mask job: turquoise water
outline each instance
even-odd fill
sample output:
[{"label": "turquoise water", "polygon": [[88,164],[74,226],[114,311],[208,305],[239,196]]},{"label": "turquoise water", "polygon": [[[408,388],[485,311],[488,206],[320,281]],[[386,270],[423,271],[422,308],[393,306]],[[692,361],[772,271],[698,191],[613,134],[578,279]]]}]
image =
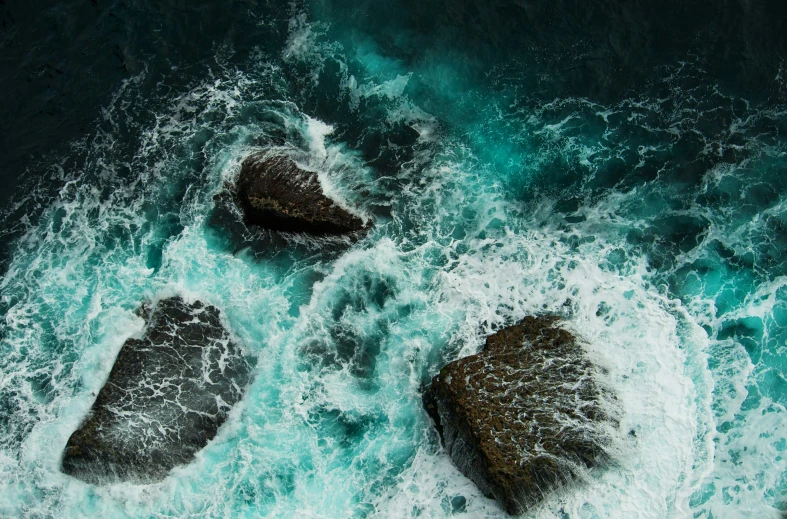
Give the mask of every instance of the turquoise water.
[{"label": "turquoise water", "polygon": [[[787,144],[784,140],[785,107],[748,101],[719,87],[689,61],[665,67],[647,91],[607,105],[587,98],[530,96],[527,71],[494,63],[481,75],[476,64],[439,46],[414,51],[424,40],[365,31],[355,18],[325,11],[317,1],[308,8],[292,8],[282,46],[258,50],[243,66],[222,65],[222,47],[204,78],[176,91],[164,86],[143,92],[144,71],[122,85],[89,136],[72,144],[74,160],[54,163],[51,184],[58,187],[18,241],[0,285],[3,316],[0,391],[0,514],[10,517],[504,517],[504,513],[452,467],[421,406],[420,389],[445,362],[477,351],[491,331],[533,313],[557,312],[586,343],[589,356],[604,369],[601,382],[615,390],[623,414],[614,465],[549,498],[532,517],[778,517],[786,507],[785,350],[787,342]],[[254,382],[217,437],[191,462],[159,484],[91,486],[62,474],[58,468],[65,442],[89,409],[125,339],[142,333],[143,323],[133,312],[144,301],[176,294],[216,305],[239,344],[258,359]],[[212,222],[213,201],[250,151],[271,143],[294,156],[301,166],[318,172],[323,188],[341,204],[376,224],[360,242],[322,241],[260,233],[239,240]],[[142,137],[132,145],[122,138],[130,127]]]}]

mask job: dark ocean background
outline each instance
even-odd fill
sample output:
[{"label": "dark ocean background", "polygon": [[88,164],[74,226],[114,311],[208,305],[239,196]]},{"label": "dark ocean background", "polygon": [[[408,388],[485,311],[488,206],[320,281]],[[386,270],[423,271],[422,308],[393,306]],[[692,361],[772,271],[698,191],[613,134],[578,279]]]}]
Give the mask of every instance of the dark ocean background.
[{"label": "dark ocean background", "polygon": [[[787,6],[778,1],[394,1],[390,2],[22,1],[0,0],[0,410],[0,517],[502,517],[504,513],[452,467],[420,404],[421,387],[446,362],[477,351],[491,332],[532,313],[558,313],[581,338],[621,402],[621,437],[615,464],[552,496],[532,517],[779,517],[787,507],[787,137]],[[123,342],[144,328],[134,311],[143,301],[176,294],[216,305],[236,339],[257,358],[256,380],[219,435],[195,460],[156,485],[88,485],[59,472],[63,447],[92,404]],[[264,234],[237,239],[215,217],[213,196],[235,177],[245,155],[264,146],[280,146],[316,172],[330,196],[376,222],[372,233],[347,248]]]}]

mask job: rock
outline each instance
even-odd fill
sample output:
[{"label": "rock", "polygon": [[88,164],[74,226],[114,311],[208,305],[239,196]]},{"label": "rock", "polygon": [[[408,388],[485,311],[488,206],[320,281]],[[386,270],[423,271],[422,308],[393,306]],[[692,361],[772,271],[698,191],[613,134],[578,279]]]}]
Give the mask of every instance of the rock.
[{"label": "rock", "polygon": [[336,235],[353,233],[367,228],[361,219],[345,210],[324,194],[315,173],[301,169],[288,156],[259,153],[250,156],[243,162],[237,185],[237,196],[247,225],[254,225],[269,229],[318,235]]},{"label": "rock", "polygon": [[548,492],[577,478],[581,472],[607,459],[611,439],[608,431],[617,425],[617,420],[602,408],[603,391],[593,382],[594,369],[571,334],[557,327],[554,317],[527,317],[516,325],[508,327],[488,337],[483,351],[447,364],[433,379],[423,395],[423,403],[435,425],[445,448],[460,471],[473,481],[486,496],[495,498],[509,514],[520,514],[543,498]]},{"label": "rock", "polygon": [[186,463],[215,436],[219,427],[226,421],[231,407],[238,402],[250,380],[252,366],[219,322],[219,309],[197,302],[190,305],[177,296],[157,302],[155,306],[141,308],[148,328],[142,338],[126,340],[120,351],[106,383],[100,391],[86,419],[67,441],[62,467],[65,473],[94,484],[127,481],[145,483],[163,479],[174,466]]}]

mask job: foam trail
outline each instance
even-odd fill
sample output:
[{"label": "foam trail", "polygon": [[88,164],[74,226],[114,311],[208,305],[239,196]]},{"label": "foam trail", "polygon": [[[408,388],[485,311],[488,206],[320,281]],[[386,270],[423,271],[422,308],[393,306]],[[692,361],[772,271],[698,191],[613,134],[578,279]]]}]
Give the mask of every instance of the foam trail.
[{"label": "foam trail", "polygon": [[[602,383],[615,391],[622,416],[614,465],[589,472],[581,483],[551,495],[530,517],[776,517],[785,503],[784,358],[787,288],[778,238],[786,207],[780,177],[785,148],[778,131],[783,110],[762,108],[696,83],[690,65],[672,72],[661,97],[631,98],[609,106],[576,98],[534,103],[511,85],[522,78],[496,69],[478,85],[459,73],[451,56],[410,64],[337,21],[313,22],[301,11],[293,16],[284,47],[256,54],[243,66],[206,68],[205,79],[173,91],[165,86],[144,92],[144,74],[121,87],[92,138],[74,146],[82,167],[57,173],[63,182],[18,244],[0,285],[3,314],[0,369],[0,515],[12,517],[421,517],[503,518],[502,511],[459,474],[442,449],[421,405],[421,387],[445,362],[478,351],[488,334],[529,314],[554,313],[584,342]],[[189,463],[158,484],[90,486],[60,473],[63,446],[92,403],[125,339],[142,333],[143,323],[133,312],[143,301],[177,294],[217,306],[238,344],[258,359],[254,382],[216,438]],[[246,154],[273,146],[317,174],[326,193],[375,224],[359,241],[319,240],[252,231],[238,241],[213,225],[214,197],[233,181]],[[732,145],[743,158],[722,165],[714,158]],[[728,123],[719,131],[703,114],[710,113]],[[130,127],[141,137],[131,145],[122,139]],[[701,172],[695,180],[671,161]]]}]

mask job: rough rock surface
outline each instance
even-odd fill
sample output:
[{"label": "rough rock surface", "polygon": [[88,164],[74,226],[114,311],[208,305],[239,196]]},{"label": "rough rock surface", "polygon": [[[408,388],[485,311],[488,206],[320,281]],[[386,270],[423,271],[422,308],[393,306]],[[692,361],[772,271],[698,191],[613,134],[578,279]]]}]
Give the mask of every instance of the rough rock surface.
[{"label": "rough rock surface", "polygon": [[433,379],[423,396],[424,406],[434,422],[445,448],[458,468],[479,487],[484,494],[495,499],[509,514],[520,514],[539,501],[548,492],[576,478],[583,469],[592,467],[608,457],[607,450],[610,440],[607,426],[616,426],[616,420],[601,408],[602,392],[593,379],[593,367],[585,358],[576,340],[570,333],[557,327],[554,317],[527,317],[516,325],[508,327],[487,338],[484,351],[447,364]]},{"label": "rough rock surface", "polygon": [[173,466],[186,463],[215,436],[220,425],[227,420],[229,409],[239,400],[250,379],[251,366],[219,322],[219,309],[197,302],[189,305],[178,296],[160,301],[153,307],[142,306],[142,311],[148,325],[145,335],[140,339],[130,339],[122,346],[108,379],[98,395],[88,416],[67,442],[63,462],[63,471],[90,483],[101,483],[122,481],[149,482],[164,478]]},{"label": "rough rock surface", "polygon": [[282,231],[310,233],[316,235],[329,235],[348,234],[365,229],[365,224],[361,219],[342,208],[324,194],[315,173],[300,169],[288,156],[259,153],[250,156],[243,162],[237,185],[237,196],[247,225],[255,225],[265,228]]}]

